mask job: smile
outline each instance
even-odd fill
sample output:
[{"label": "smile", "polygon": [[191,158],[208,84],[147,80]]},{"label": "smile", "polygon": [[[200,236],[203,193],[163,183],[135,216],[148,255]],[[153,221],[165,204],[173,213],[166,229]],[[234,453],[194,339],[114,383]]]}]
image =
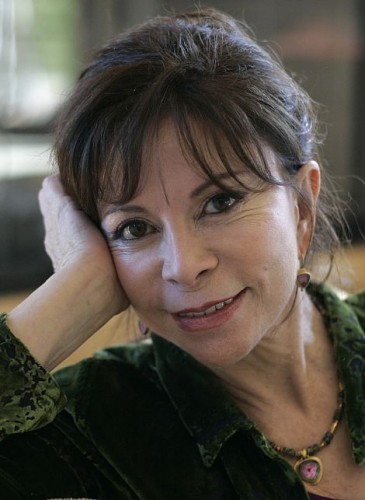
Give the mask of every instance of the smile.
[{"label": "smile", "polygon": [[190,332],[201,332],[220,327],[232,318],[240,307],[246,293],[245,293],[247,289],[245,288],[235,296],[214,302],[207,303],[197,308],[193,308],[182,310],[172,314],[172,316],[178,325],[180,329]]},{"label": "smile", "polygon": [[211,306],[205,310],[204,311],[196,312],[188,312],[178,313],[179,317],[193,318],[197,318],[210,315],[215,313],[217,311],[222,309],[227,305],[231,304],[233,300],[235,299],[231,298],[220,302],[219,302]]}]

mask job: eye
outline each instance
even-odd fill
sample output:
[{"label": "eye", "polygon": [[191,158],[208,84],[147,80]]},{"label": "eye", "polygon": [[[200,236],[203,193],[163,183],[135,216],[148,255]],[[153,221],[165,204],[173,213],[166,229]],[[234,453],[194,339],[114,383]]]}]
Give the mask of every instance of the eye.
[{"label": "eye", "polygon": [[233,207],[236,203],[242,199],[242,195],[235,193],[226,193],[222,192],[215,195],[208,199],[204,207],[204,212],[207,214],[214,214],[224,212],[228,210]]},{"label": "eye", "polygon": [[114,239],[131,240],[136,240],[141,238],[153,232],[154,228],[148,223],[142,220],[135,219],[137,220],[132,220],[125,223],[118,227],[114,234]]}]

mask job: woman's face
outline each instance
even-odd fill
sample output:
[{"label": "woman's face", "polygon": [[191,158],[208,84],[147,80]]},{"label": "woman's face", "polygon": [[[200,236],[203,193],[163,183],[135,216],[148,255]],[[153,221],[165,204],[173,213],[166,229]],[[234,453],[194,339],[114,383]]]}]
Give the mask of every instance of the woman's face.
[{"label": "woman's face", "polygon": [[[226,192],[213,184],[185,159],[172,126],[164,126],[149,158],[148,173],[141,188],[134,198],[123,205],[108,205],[101,208],[102,226],[107,237],[120,281],[139,317],[156,333],[179,346],[207,366],[230,366],[248,355],[263,338],[276,330],[292,307],[296,288],[295,282],[302,242],[310,225],[302,223],[294,189],[281,186],[270,186],[258,193],[247,192],[232,179],[224,175],[223,167],[216,167],[226,188]],[[258,180],[241,168],[241,176],[246,185],[258,187]],[[273,170],[278,175],[274,157],[268,150],[268,158]]]}]

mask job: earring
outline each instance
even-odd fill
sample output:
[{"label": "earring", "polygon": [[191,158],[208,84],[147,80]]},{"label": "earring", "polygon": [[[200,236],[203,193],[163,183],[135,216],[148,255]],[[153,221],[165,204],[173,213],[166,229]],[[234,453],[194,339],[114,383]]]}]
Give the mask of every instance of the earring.
[{"label": "earring", "polygon": [[140,320],[139,319],[138,326],[139,330],[141,334],[141,335],[146,336],[150,333],[150,331],[148,327],[145,323]]},{"label": "earring", "polygon": [[311,274],[304,266],[304,264],[302,260],[301,263],[300,267],[297,272],[296,285],[303,291],[308,286],[311,278]]}]

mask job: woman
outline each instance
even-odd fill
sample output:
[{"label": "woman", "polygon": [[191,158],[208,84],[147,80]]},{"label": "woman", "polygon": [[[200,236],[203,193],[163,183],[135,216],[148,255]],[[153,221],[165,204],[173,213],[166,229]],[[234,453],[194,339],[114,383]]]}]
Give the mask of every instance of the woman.
[{"label": "woman", "polygon": [[[333,254],[338,241],[332,226],[338,219],[333,197],[320,188],[315,122],[310,100],[271,56],[257,45],[243,25],[216,10],[158,18],[132,29],[102,49],[83,73],[59,121],[54,147],[60,176],[46,179],[39,198],[46,228],[46,246],[56,273],[22,304],[2,319],[2,402],[1,489],[4,498],[35,498],[68,497],[164,499],[301,499],[310,498],[363,499],[365,490],[364,348],[365,296],[361,293],[342,302],[326,285],[309,285],[311,257],[319,250]],[[127,308],[130,303],[151,335],[151,341],[108,349],[51,377],[48,372],[115,314]]]}]

